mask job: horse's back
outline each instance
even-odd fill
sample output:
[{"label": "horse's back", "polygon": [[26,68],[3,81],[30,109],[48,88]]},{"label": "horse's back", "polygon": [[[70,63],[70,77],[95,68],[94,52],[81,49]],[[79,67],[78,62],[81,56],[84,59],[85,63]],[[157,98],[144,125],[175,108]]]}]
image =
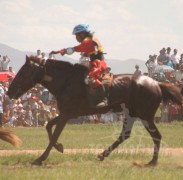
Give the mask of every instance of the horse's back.
[{"label": "horse's back", "polygon": [[145,102],[144,103],[144,104],[149,103],[149,101],[154,99],[154,102],[157,98],[159,102],[159,100],[161,96],[161,91],[158,82],[147,76],[143,75],[123,74],[119,75],[115,75],[112,83],[111,92],[111,99],[115,99],[116,102],[118,99],[122,99],[123,103],[124,102],[134,101],[132,102],[135,103],[137,102],[137,104],[141,101]]}]

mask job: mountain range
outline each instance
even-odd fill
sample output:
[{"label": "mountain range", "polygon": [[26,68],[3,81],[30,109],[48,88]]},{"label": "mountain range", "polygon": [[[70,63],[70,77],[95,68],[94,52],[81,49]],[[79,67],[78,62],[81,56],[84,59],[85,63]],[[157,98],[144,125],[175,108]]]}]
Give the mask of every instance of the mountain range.
[{"label": "mountain range", "polygon": [[[135,65],[138,64],[142,72],[147,72],[147,69],[145,65],[145,61],[143,60],[132,58],[134,59],[120,60],[110,59],[106,59],[107,64],[110,68],[111,66],[111,71],[116,74],[123,73],[134,73],[135,69]],[[35,53],[27,51],[21,51],[17,49],[4,44],[0,43],[0,56],[1,54],[0,60],[2,60],[2,56],[6,55],[10,58],[11,62],[10,61],[10,66],[12,66],[14,71],[17,72],[19,72],[18,71],[24,63],[25,61],[26,55],[35,55]],[[75,59],[73,59],[67,56],[63,56],[62,59],[62,60],[71,62],[72,63],[76,63],[79,61]],[[56,60],[57,58],[59,61],[60,56],[56,56]]]}]

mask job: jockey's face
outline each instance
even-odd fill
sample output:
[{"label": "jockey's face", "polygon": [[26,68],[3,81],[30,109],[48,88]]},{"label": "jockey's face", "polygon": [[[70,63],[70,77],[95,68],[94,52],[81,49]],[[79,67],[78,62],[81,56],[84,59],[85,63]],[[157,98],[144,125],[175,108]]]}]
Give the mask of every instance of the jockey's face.
[{"label": "jockey's face", "polygon": [[82,32],[76,34],[76,39],[78,42],[82,42],[86,36],[86,34]]}]

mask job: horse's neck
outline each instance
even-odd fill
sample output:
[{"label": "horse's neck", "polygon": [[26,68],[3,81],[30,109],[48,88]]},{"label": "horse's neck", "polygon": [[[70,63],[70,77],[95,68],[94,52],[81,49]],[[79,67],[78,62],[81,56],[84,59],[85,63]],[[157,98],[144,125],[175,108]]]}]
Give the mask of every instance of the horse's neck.
[{"label": "horse's neck", "polygon": [[66,82],[69,82],[69,78],[73,75],[69,73],[62,73],[64,72],[57,70],[59,69],[49,69],[49,70],[44,73],[46,74],[44,74],[41,82],[39,83],[43,86],[49,90],[52,94],[56,96],[59,91],[60,95],[61,93],[67,84]]}]

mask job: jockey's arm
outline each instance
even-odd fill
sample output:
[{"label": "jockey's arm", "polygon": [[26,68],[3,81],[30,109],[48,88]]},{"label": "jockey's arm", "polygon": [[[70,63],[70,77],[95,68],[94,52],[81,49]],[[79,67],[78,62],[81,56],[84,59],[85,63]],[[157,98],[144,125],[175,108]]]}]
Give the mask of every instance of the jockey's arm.
[{"label": "jockey's arm", "polygon": [[95,51],[95,43],[90,39],[86,39],[79,45],[74,47],[74,50],[77,52],[89,53]]},{"label": "jockey's arm", "polygon": [[77,46],[66,48],[56,51],[51,51],[50,54],[59,54],[59,52],[62,56],[66,54],[70,55],[74,53],[75,52],[89,53],[95,51],[95,43],[90,39],[85,39],[82,43]]}]

